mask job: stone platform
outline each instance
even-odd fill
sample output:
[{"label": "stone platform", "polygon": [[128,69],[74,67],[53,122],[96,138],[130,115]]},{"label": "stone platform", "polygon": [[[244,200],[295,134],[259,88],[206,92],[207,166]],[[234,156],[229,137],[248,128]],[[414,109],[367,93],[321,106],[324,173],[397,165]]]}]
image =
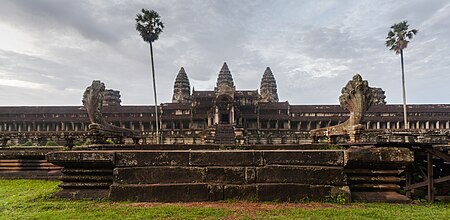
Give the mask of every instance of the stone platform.
[{"label": "stone platform", "polygon": [[59,176],[61,176],[61,167],[55,165],[46,161],[45,157],[48,152],[60,150],[63,148],[28,148],[24,147],[22,148],[18,148],[0,149],[0,178],[7,179],[31,179],[54,180],[58,179]]},{"label": "stone platform", "polygon": [[47,160],[63,168],[61,190],[57,195],[61,197],[78,198],[104,197],[116,201],[168,202],[189,201],[212,201],[228,199],[243,199],[259,201],[279,201],[320,200],[337,196],[345,196],[347,200],[370,201],[403,201],[407,198],[397,193],[400,173],[404,166],[413,161],[412,152],[405,148],[366,148],[353,148],[346,150],[109,150],[52,152],[47,155]]}]

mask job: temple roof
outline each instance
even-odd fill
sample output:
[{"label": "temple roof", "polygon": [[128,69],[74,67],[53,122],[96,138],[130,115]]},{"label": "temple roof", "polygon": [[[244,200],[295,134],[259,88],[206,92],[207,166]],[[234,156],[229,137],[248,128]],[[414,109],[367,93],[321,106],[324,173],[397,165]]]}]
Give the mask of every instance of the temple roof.
[{"label": "temple roof", "polygon": [[226,84],[231,87],[234,87],[234,84],[233,79],[231,73],[231,72],[228,67],[225,61],[219,73],[217,81],[217,87],[222,84]]},{"label": "temple roof", "polygon": [[181,68],[177,75],[174,85],[173,95],[172,102],[184,102],[189,100],[190,96],[190,85],[188,77],[183,67],[181,67]]},{"label": "temple roof", "polygon": [[260,102],[278,102],[278,98],[277,87],[276,81],[270,68],[268,66],[265,71],[261,80],[260,90],[261,98]]}]

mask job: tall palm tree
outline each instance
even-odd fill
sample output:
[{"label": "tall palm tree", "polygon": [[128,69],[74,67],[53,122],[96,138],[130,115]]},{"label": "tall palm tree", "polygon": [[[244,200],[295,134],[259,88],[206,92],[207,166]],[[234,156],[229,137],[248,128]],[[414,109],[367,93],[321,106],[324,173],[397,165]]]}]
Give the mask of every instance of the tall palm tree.
[{"label": "tall palm tree", "polygon": [[159,117],[156,87],[155,72],[154,66],[153,51],[152,43],[157,40],[164,27],[164,25],[161,21],[159,14],[153,10],[141,9],[142,14],[137,14],[135,19],[136,23],[136,30],[140,32],[140,35],[144,41],[149,43],[150,51],[151,62],[152,72],[153,85],[154,95],[156,123],[156,141],[158,145],[160,143],[159,128]]},{"label": "tall palm tree", "polygon": [[401,22],[393,25],[387,36],[385,45],[391,49],[389,50],[395,51],[396,54],[400,54],[401,58],[402,79],[403,101],[403,105],[404,121],[405,129],[409,129],[409,125],[407,120],[406,99],[405,79],[404,72],[403,50],[407,48],[410,39],[412,39],[414,35],[418,34],[418,30],[414,29],[408,30],[409,26],[406,20]]}]

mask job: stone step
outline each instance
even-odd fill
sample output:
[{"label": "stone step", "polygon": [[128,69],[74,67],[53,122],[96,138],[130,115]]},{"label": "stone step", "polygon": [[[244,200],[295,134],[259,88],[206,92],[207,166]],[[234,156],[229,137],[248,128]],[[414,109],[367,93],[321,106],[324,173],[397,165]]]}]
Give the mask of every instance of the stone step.
[{"label": "stone step", "polygon": [[124,185],[120,184],[115,184],[111,185],[110,199],[114,201],[125,201],[150,202],[190,202],[211,201],[231,199],[248,199],[260,201],[297,201],[305,199],[318,200],[322,200],[331,195],[334,196],[342,194],[347,197],[348,202],[350,199],[350,195],[348,187],[325,186],[323,185],[315,186],[304,184],[261,184],[239,185],[206,184],[200,183],[193,183],[191,184],[128,184]]},{"label": "stone step", "polygon": [[335,167],[301,166],[286,166],[276,165],[278,166],[256,167],[146,167],[124,168],[118,168],[114,170],[114,183],[123,184],[151,184],[162,183],[166,184],[185,183],[203,183],[242,184],[265,183],[291,183],[321,185],[346,185],[345,176],[343,172],[343,168]]},{"label": "stone step", "polygon": [[399,183],[401,180],[401,178],[396,176],[348,176],[348,182],[351,183]]},{"label": "stone step", "polygon": [[65,175],[65,172],[64,175],[58,179],[64,182],[112,182],[113,180],[113,176],[111,175]]},{"label": "stone step", "polygon": [[58,185],[58,186],[64,189],[105,189],[109,188],[112,183],[113,182],[64,182]]},{"label": "stone step", "polygon": [[350,187],[353,193],[355,190],[355,192],[360,191],[360,192],[369,191],[379,191],[377,192],[386,191],[396,191],[400,189],[400,186],[396,184],[392,184],[388,183],[384,184],[380,184],[374,183],[376,184],[366,183],[363,183],[359,184],[351,184]]},{"label": "stone step", "polygon": [[353,192],[352,190],[351,197],[352,197],[352,201],[365,202],[380,202],[399,203],[405,203],[411,201],[404,195],[402,195],[396,192]]}]

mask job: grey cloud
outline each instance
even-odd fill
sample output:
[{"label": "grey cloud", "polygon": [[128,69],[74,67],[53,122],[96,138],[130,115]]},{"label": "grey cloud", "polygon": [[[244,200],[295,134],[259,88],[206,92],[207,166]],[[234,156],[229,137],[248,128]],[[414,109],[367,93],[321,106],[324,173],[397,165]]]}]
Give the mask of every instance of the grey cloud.
[{"label": "grey cloud", "polygon": [[[448,9],[443,9],[445,1],[422,2],[418,1],[399,2],[395,1],[329,1],[317,3],[298,1],[109,1],[31,1],[3,1],[0,10],[0,20],[30,33],[30,37],[41,38],[39,48],[49,53],[44,55],[29,55],[0,51],[0,71],[5,72],[18,79],[27,79],[50,86],[48,91],[42,91],[41,96],[52,96],[52,100],[47,100],[28,90],[19,91],[8,87],[6,91],[11,95],[1,97],[1,104],[80,104],[80,95],[77,89],[83,90],[95,78],[105,82],[107,87],[121,90],[124,104],[152,104],[151,80],[148,45],[142,41],[134,28],[134,16],[142,8],[154,9],[159,12],[166,27],[160,38],[154,45],[158,89],[160,102],[170,102],[174,79],[180,67],[184,66],[196,90],[213,88],[222,63],[226,61],[229,65],[238,89],[258,89],[260,79],[266,66],[270,66],[278,83],[279,99],[301,104],[314,103],[336,103],[341,87],[356,73],[360,73],[374,86],[381,87],[386,90],[388,102],[397,103],[401,102],[399,57],[384,47],[384,39],[391,24],[406,19],[410,20],[412,27],[423,28],[406,52],[408,99],[416,103],[437,102],[450,102],[446,95],[448,90],[444,83],[450,70],[448,40]],[[63,40],[71,30],[81,34],[69,37],[78,45],[69,45]]]}]

